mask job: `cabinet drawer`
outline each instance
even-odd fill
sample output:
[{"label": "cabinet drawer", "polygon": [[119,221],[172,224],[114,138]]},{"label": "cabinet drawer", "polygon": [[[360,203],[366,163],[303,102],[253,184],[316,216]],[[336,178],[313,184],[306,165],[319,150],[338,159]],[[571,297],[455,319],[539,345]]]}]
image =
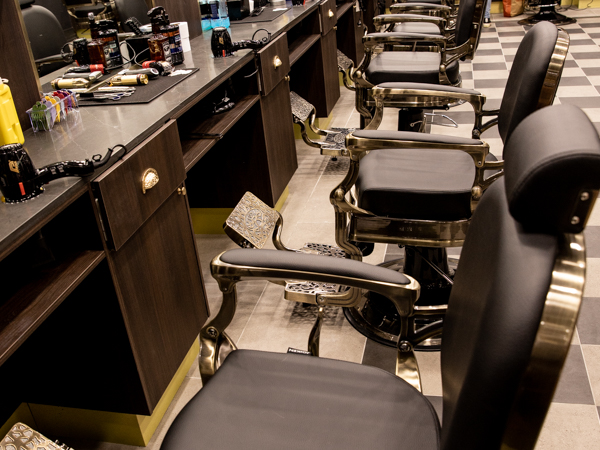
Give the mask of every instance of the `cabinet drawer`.
[{"label": "cabinet drawer", "polygon": [[336,25],[337,21],[336,11],[337,9],[335,0],[328,0],[319,6],[320,10],[321,22],[321,34],[324,35],[328,34],[333,28]]},{"label": "cabinet drawer", "polygon": [[261,84],[261,91],[262,95],[268,95],[271,90],[289,73],[290,69],[289,54],[288,50],[287,35],[284,33],[258,52],[258,56]]},{"label": "cabinet drawer", "polygon": [[[118,250],[176,189],[184,181],[185,175],[182,152],[176,121],[170,121],[136,148],[132,150],[121,160],[92,182],[92,189],[98,202],[104,229],[108,240],[113,249]],[[144,193],[142,189],[142,180],[148,169],[154,169],[158,176],[158,182]]]}]

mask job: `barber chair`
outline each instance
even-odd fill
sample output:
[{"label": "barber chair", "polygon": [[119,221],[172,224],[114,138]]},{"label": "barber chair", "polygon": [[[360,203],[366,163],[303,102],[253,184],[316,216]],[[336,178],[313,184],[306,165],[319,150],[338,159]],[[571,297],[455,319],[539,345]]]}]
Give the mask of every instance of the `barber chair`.
[{"label": "barber chair", "polygon": [[63,56],[64,50],[67,43],[67,39],[60,23],[51,11],[43,7],[33,4],[36,0],[20,0],[20,6],[30,45],[34,59],[38,68],[38,74],[42,76],[59,69],[67,65],[71,62]]},{"label": "barber chair", "polygon": [[[407,83],[384,83],[372,89],[374,100],[377,104],[375,116],[366,129],[355,131],[346,138],[347,150],[351,159],[348,174],[329,196],[335,211],[337,245],[353,259],[361,259],[375,243],[397,244],[404,247],[405,259],[395,263],[397,268],[417,279],[421,285],[420,308],[412,319],[419,325],[444,319],[439,306],[446,304],[452,284],[453,269],[449,263],[446,248],[462,246],[471,222],[472,214],[486,189],[503,175],[503,163],[490,153],[488,144],[478,139],[482,132],[497,124],[504,144],[509,140],[514,129],[523,119],[536,110],[552,104],[560,79],[569,44],[568,34],[549,23],[539,23],[528,32],[518,48],[499,110],[484,111],[485,97],[477,91],[445,86],[432,90],[432,86]],[[384,105],[394,104],[396,97],[404,103],[414,98],[420,103],[441,104],[463,101],[473,105],[475,117],[472,139],[420,133],[376,130],[381,120]],[[395,346],[404,325],[390,301],[376,294],[368,294],[357,307],[345,309],[346,316],[355,328],[368,337],[386,345]],[[421,342],[420,349],[436,349],[438,341]]]},{"label": "barber chair", "polygon": [[134,30],[124,23],[130,18],[135,17],[140,23],[144,24],[148,23],[148,16],[147,14],[149,9],[145,1],[146,0],[114,0],[116,8],[116,12],[122,28],[126,32],[133,32]]},{"label": "barber chair", "polygon": [[562,105],[535,112],[517,127],[506,147],[506,177],[494,184],[484,195],[466,240],[446,316],[441,357],[443,400],[443,426],[426,397],[421,394],[418,367],[409,344],[398,343],[397,371],[404,379],[370,366],[309,356],[235,349],[225,331],[236,310],[236,283],[251,279],[285,280],[291,278],[342,283],[358,289],[374,290],[392,299],[400,314],[409,314],[420,289],[415,280],[397,272],[359,262],[270,250],[242,249],[226,251],[214,259],[210,268],[223,293],[223,305],[214,319],[202,329],[200,365],[203,387],[177,415],[162,443],[161,450],[200,448],[238,449],[327,448],[419,449],[470,450],[510,448],[533,449],[550,404],[572,339],[583,294],[586,261],[583,229],[600,187],[600,138],[585,114],[572,105]]},{"label": "barber chair", "polygon": [[[459,60],[469,60],[473,58],[480,37],[484,12],[485,0],[463,0],[459,6],[454,33],[449,37],[440,31],[444,27],[445,19],[439,17],[406,15],[400,14],[382,16],[378,19],[380,24],[395,23],[400,20],[406,23],[435,24],[438,28],[438,33],[432,34],[409,32],[383,32],[367,34],[363,38],[365,54],[359,66],[351,71],[350,76],[356,91],[356,108],[361,116],[361,129],[373,118],[374,101],[372,97],[372,89],[379,84],[389,82],[415,82],[449,86],[461,86]],[[400,110],[398,122],[398,130],[418,131],[424,126],[423,109],[429,107],[414,100],[410,105],[396,105]],[[407,46],[413,46],[410,51],[403,51]],[[376,50],[380,50],[383,45],[383,51],[375,55]],[[387,51],[397,47],[399,51]],[[443,105],[439,107],[445,109],[450,105]]]}]

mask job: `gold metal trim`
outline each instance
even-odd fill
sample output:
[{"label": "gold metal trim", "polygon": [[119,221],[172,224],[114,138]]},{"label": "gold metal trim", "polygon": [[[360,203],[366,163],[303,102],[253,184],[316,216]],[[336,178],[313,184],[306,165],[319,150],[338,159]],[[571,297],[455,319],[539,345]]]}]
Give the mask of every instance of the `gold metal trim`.
[{"label": "gold metal trim", "polygon": [[538,103],[538,109],[552,104],[554,100],[561,77],[570,44],[570,38],[567,32],[559,28],[557,40],[546,74],[542,87]]},{"label": "gold metal trim", "polygon": [[333,18],[335,14],[330,8],[328,11],[328,16],[329,18]]},{"label": "gold metal trim", "polygon": [[147,191],[156,186],[159,181],[158,173],[154,168],[149,168],[143,173],[142,178],[142,194],[146,194]]},{"label": "gold metal trim", "polygon": [[279,56],[275,56],[273,60],[273,64],[275,69],[278,69],[281,65],[282,67],[283,63]]},{"label": "gold metal trim", "polygon": [[533,449],[550,405],[573,335],[582,300],[586,270],[585,247],[583,233],[577,235],[565,234],[559,246],[559,250],[552,273],[552,277],[528,366],[521,380],[517,394],[508,418],[501,448],[505,450],[520,449]]}]

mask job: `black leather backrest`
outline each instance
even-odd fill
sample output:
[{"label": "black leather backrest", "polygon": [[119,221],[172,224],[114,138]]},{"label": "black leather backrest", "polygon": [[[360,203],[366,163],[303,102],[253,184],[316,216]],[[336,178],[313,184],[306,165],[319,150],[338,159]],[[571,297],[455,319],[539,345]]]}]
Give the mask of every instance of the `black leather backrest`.
[{"label": "black leather backrest", "polygon": [[[583,140],[590,141],[580,156],[600,152],[600,142],[588,118],[579,116],[567,121],[563,128],[548,118],[566,117],[572,108],[548,107],[537,112],[522,123],[507,144],[508,158],[514,160],[505,167],[506,176],[493,184],[485,193],[474,214],[462,251],[451,294],[443,331],[441,360],[443,392],[442,450],[496,449],[500,447],[508,415],[522,375],[527,366],[549,287],[560,235],[527,230],[510,214],[507,192],[516,197],[523,195],[531,202],[535,200],[525,191],[537,188],[532,185],[539,181],[533,160],[542,165],[564,150],[575,154],[580,146],[568,144],[570,139],[580,141],[575,136],[584,130]],[[560,178],[561,188],[569,192],[586,183],[576,176]],[[546,192],[535,191],[539,197],[561,195],[561,189],[553,189]],[[511,154],[531,153],[531,157],[521,160],[524,167],[515,167],[519,162]],[[566,163],[562,170],[571,170],[568,161],[558,159],[552,173],[558,173],[560,164]],[[529,138],[536,133],[545,134],[544,139]],[[524,182],[526,186],[523,194],[517,192]],[[512,181],[510,172],[516,174],[517,182]],[[525,181],[529,175],[532,182]]]},{"label": "black leather backrest", "polygon": [[61,49],[67,41],[63,30],[57,18],[47,9],[40,6],[33,5],[23,10],[22,14],[29,39],[34,59],[38,59],[53,55],[60,54]]},{"label": "black leather backrest", "polygon": [[500,108],[498,127],[500,135],[505,143],[514,129],[523,119],[536,110],[542,87],[555,46],[558,36],[558,28],[549,22],[540,22],[527,32],[520,44],[511,69]]},{"label": "black leather backrest", "polygon": [[[577,233],[582,232],[591,204],[591,191],[600,189],[600,139],[595,128],[580,109],[570,104],[544,108],[525,119],[513,132],[504,151],[505,164],[506,192],[511,214],[529,230],[550,233],[564,232]],[[548,129],[558,130],[548,134]]]},{"label": "black leather backrest", "polygon": [[469,39],[471,32],[471,28],[474,14],[475,14],[477,0],[461,0],[457,13],[456,30],[456,34],[455,41],[457,46],[461,45]]}]

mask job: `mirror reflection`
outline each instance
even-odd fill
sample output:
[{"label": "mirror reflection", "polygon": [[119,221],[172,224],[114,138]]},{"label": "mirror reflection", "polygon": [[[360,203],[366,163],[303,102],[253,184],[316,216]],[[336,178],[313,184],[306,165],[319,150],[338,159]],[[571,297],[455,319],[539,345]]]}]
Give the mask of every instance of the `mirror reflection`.
[{"label": "mirror reflection", "polygon": [[80,37],[90,38],[88,14],[92,13],[97,20],[113,20],[119,31],[128,32],[133,31],[124,23],[129,17],[134,17],[142,23],[148,23],[147,13],[153,0],[112,0],[108,1],[92,0],[19,0],[20,5],[32,52],[40,76],[50,73],[68,64],[63,56],[72,50],[67,44]]}]

